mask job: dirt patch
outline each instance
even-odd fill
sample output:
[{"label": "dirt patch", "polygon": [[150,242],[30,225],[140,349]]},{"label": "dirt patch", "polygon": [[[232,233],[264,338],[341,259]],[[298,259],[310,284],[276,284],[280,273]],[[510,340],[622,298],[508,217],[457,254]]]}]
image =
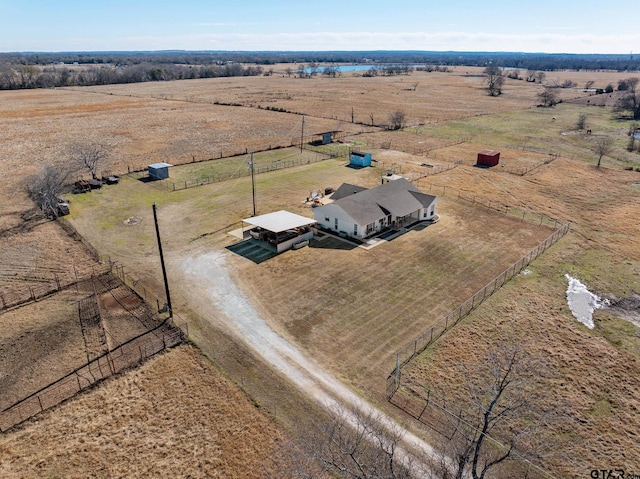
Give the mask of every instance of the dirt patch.
[{"label": "dirt patch", "polygon": [[630,296],[620,297],[603,295],[603,297],[607,299],[608,303],[603,307],[606,309],[611,311],[618,316],[640,328],[640,295],[634,291]]}]

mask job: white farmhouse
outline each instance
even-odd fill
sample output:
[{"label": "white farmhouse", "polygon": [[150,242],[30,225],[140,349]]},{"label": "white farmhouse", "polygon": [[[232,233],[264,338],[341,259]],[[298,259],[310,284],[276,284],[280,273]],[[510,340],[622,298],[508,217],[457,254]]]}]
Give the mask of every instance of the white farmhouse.
[{"label": "white farmhouse", "polygon": [[435,214],[436,197],[423,193],[405,179],[401,178],[370,189],[348,184],[344,184],[337,189],[332,196],[333,202],[314,208],[314,218],[320,227],[357,239],[362,240],[388,228],[397,230],[417,222],[434,220]]}]

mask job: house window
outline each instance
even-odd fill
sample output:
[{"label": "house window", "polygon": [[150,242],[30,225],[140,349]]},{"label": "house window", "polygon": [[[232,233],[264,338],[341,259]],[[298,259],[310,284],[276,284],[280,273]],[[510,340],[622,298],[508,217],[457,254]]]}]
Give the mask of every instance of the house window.
[{"label": "house window", "polygon": [[358,225],[356,224],[354,224],[354,236],[357,236],[358,232]]},{"label": "house window", "polygon": [[387,223],[388,225],[392,223],[392,215],[388,215],[387,218]]},{"label": "house window", "polygon": [[374,232],[375,230],[375,222],[371,223],[366,226],[366,234],[368,235]]},{"label": "house window", "polygon": [[324,221],[327,223],[331,222],[330,221],[330,217],[326,216],[325,215]]},{"label": "house window", "polygon": [[338,227],[338,219],[336,216],[335,221],[334,225],[335,223],[335,228],[337,231]]}]

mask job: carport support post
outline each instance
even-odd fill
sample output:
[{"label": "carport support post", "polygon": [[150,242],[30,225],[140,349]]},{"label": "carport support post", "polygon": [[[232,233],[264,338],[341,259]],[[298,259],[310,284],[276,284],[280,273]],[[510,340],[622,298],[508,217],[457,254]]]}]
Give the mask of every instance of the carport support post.
[{"label": "carport support post", "polygon": [[170,317],[173,317],[169,288],[168,284],[165,264],[163,254],[160,235],[157,218],[156,205],[154,201],[153,205],[153,209],[154,221],[157,239],[159,251],[162,270],[166,296],[167,302],[167,309],[168,307]]}]

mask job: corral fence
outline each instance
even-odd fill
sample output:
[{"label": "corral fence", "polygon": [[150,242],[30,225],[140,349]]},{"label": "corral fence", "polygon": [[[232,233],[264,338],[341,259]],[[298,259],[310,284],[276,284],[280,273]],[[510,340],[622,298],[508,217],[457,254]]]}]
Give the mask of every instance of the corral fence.
[{"label": "corral fence", "polygon": [[180,329],[167,327],[165,323],[154,329],[136,337],[76,369],[62,378],[0,412],[0,432],[3,432],[49,408],[55,406],[108,377],[136,366],[156,354],[183,341],[184,335]]},{"label": "corral fence", "polygon": [[515,167],[505,166],[500,170],[514,175],[523,176],[531,171],[536,169],[544,165],[548,165],[559,157],[560,155],[556,153],[549,155],[546,159],[531,165],[524,167]]},{"label": "corral fence", "polygon": [[391,400],[396,391],[401,387],[402,375],[402,367],[425,350],[447,331],[454,327],[459,321],[465,317],[499,289],[551,246],[561,239],[570,230],[570,226],[567,222],[534,248],[487,284],[470,298],[438,321],[431,327],[396,353],[396,366],[387,379],[386,389],[387,399]]},{"label": "corral fence", "polygon": [[[0,412],[0,433],[35,415],[72,397],[79,392],[110,376],[134,367],[156,354],[180,343],[188,336],[188,323],[174,312],[159,325],[155,325],[147,331],[121,344],[116,341],[116,347],[103,353],[56,381],[12,405]],[[160,306],[160,300],[138,280],[121,266],[107,257],[103,259],[106,264],[105,269],[101,274],[79,280],[75,285],[82,285],[83,290],[103,291],[116,289],[118,285],[124,284],[131,293],[153,308]],[[146,318],[135,317],[147,325],[155,323],[155,321],[142,321]],[[126,309],[126,301],[122,304]],[[88,287],[88,282],[94,286]],[[83,306],[80,300],[79,307]]]},{"label": "corral fence", "polygon": [[[443,396],[427,388],[403,380],[402,368],[432,345],[446,332],[452,328],[544,252],[568,233],[571,224],[565,223],[552,234],[521,258],[487,284],[470,298],[437,322],[431,327],[396,353],[396,366],[387,378],[386,385],[387,400],[417,420],[446,436],[450,431],[446,430],[454,423],[456,428],[471,428],[472,421],[465,420],[462,410],[458,410],[454,404]],[[514,457],[518,461],[510,466],[519,470],[510,472],[516,477],[540,477],[548,478],[552,476],[539,465],[531,463],[516,453]],[[506,450],[506,446],[497,439],[485,434],[488,441],[493,447]]]},{"label": "corral fence", "polygon": [[76,286],[86,280],[103,274],[109,270],[109,266],[99,263],[100,256],[96,249],[87,242],[77,231],[74,227],[63,218],[57,218],[57,223],[75,240],[82,242],[90,256],[96,263],[91,262],[85,263],[71,263],[71,270],[63,271],[40,270],[35,268],[33,274],[23,277],[23,282],[29,284],[7,285],[0,288],[0,312],[43,299],[60,291]]},{"label": "corral fence", "polygon": [[[172,166],[182,166],[213,161],[225,158],[241,157],[247,155],[251,152],[255,154],[294,147],[300,147],[300,142],[301,138],[299,136],[277,144],[272,144],[255,147],[251,149],[247,148],[225,150],[221,150],[215,154],[198,158],[194,155],[191,160],[183,161],[172,161]],[[349,132],[345,131],[334,134],[334,139],[335,144],[325,145],[321,147],[313,144],[319,135],[305,135],[302,141],[302,146],[304,150],[312,151],[322,153],[328,155],[325,159],[345,156],[347,144],[337,144],[347,137],[359,135],[365,133],[364,131]],[[139,167],[128,165],[126,174],[132,175],[139,174],[134,177],[141,178],[145,176],[147,172],[147,166]]]},{"label": "corral fence", "polygon": [[394,143],[390,140],[367,143],[369,148],[373,148],[390,150],[391,149],[408,153],[417,156],[422,156],[427,157],[431,156],[432,152],[445,148],[461,144],[467,142],[468,138],[461,138],[446,142],[442,144],[434,146],[411,146],[410,144]]},{"label": "corral fence", "polygon": [[474,205],[480,206],[508,215],[514,216],[524,221],[549,226],[553,228],[560,228],[563,224],[561,220],[539,213],[534,212],[488,199],[484,197],[465,191],[456,189],[449,186],[434,184],[436,183],[428,183],[423,188],[420,183],[421,177],[416,182],[416,186],[426,189],[427,187],[429,192],[437,196],[445,197],[448,196],[463,200]]},{"label": "corral fence", "polygon": [[[177,182],[167,181],[161,183],[170,191],[177,191],[204,185],[226,181],[233,179],[250,176],[252,171],[247,167],[231,172],[223,173],[205,177]],[[254,167],[254,174],[257,175],[294,167],[311,164],[330,159],[336,158],[330,154],[315,152],[311,156],[307,154],[306,158],[288,159],[273,162],[269,164],[256,164]]]},{"label": "corral fence", "polygon": [[[464,412],[457,408],[452,400],[430,389],[423,388],[419,391],[405,385],[390,399],[391,403],[418,421],[439,433],[446,438],[451,437],[453,430],[461,430],[472,436],[477,417],[466,417]],[[544,469],[545,464],[537,464],[531,460],[524,458],[523,451],[513,450],[510,457],[514,460],[509,461],[508,468],[509,477],[552,479],[555,477]],[[510,447],[492,434],[483,433],[488,445],[503,452],[507,451]]]},{"label": "corral fence", "polygon": [[[463,160],[457,160],[451,163],[438,165],[423,164],[424,171],[418,172],[410,172],[403,175],[410,181],[414,182],[426,177],[432,176],[455,168],[463,164]],[[378,168],[384,171],[382,178],[386,174],[390,173],[397,174],[402,174],[402,165],[395,162],[386,162],[382,160],[376,160],[371,164],[376,168]]]},{"label": "corral fence", "polygon": [[100,265],[91,265],[87,271],[87,266],[72,264],[72,271],[60,272],[53,272],[47,271],[39,272],[39,278],[37,282],[12,287],[6,286],[0,289],[0,312],[28,304],[48,297],[58,292],[77,286],[88,279],[101,275],[108,271],[108,266]]},{"label": "corral fence", "polygon": [[[165,301],[160,299],[153,293],[153,289],[148,287],[137,276],[136,272],[127,271],[124,266],[119,264],[108,256],[104,256],[103,260],[108,266],[109,272],[135,293],[145,302],[158,311],[165,305]],[[172,312],[171,316],[168,320],[173,326],[180,329],[187,338],[189,335],[188,322],[174,312]]]}]

